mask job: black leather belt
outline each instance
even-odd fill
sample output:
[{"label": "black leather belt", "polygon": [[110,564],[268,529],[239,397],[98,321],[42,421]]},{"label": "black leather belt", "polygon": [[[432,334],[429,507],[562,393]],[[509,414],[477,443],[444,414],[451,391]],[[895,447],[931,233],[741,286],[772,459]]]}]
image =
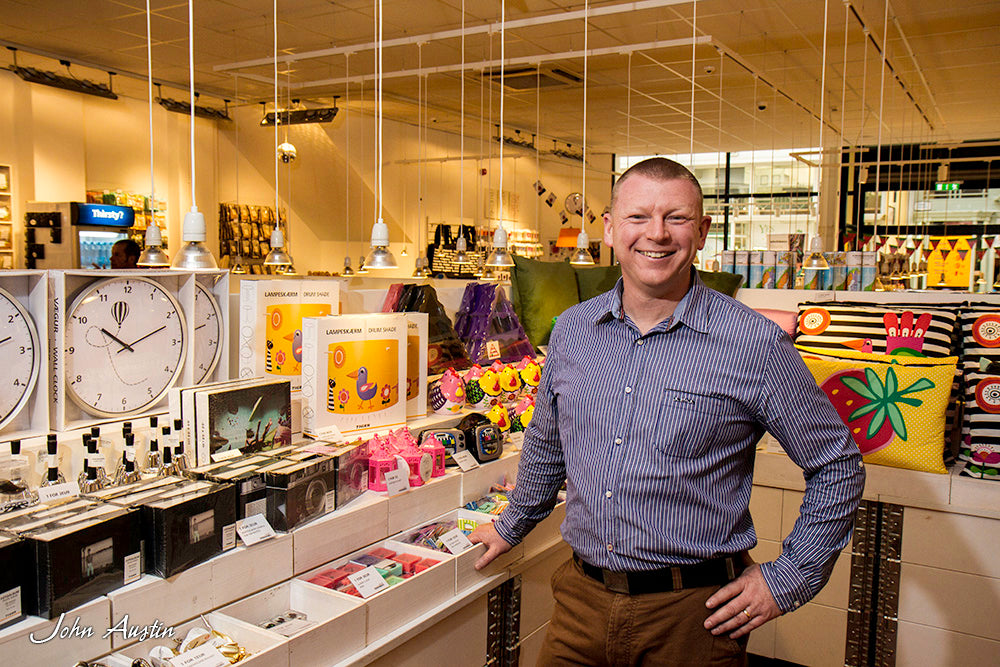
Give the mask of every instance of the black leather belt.
[{"label": "black leather belt", "polygon": [[721,557],[695,564],[673,566],[655,570],[631,572],[615,572],[594,566],[584,561],[574,552],[573,558],[585,574],[603,584],[609,591],[627,594],[640,594],[677,591],[692,588],[724,585],[737,577],[749,561],[748,557],[744,554],[728,557]]}]

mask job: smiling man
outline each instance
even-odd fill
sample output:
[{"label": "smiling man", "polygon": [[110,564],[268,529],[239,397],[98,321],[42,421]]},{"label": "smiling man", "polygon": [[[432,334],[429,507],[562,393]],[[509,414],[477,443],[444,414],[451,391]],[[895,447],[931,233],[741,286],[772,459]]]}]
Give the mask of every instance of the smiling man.
[{"label": "smiling man", "polygon": [[[661,157],[631,166],[613,186],[611,212],[604,217],[604,238],[622,264],[622,278],[613,290],[565,311],[554,328],[533,419],[526,435],[517,480],[509,507],[494,524],[481,527],[469,538],[489,547],[476,566],[480,568],[521,540],[550,511],[564,478],[567,484],[566,519],[561,532],[575,554],[553,574],[554,611],[538,662],[548,665],[744,665],[748,632],[810,600],[825,585],[839,552],[847,543],[865,480],[861,456],[849,433],[780,327],[741,304],[704,286],[692,266],[696,251],[703,247],[712,219],[704,215],[700,185],[686,167]],[[803,470],[807,486],[801,513],[777,560],[754,565],[747,552],[757,544],[749,508],[756,443],[767,430]]]}]

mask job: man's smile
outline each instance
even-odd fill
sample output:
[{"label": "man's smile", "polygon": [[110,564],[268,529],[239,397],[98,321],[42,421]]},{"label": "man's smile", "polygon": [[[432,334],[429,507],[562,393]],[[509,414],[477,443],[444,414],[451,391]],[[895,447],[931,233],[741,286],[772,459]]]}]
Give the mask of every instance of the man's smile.
[{"label": "man's smile", "polygon": [[673,254],[673,251],[659,251],[637,250],[636,252],[646,257],[655,259],[664,258],[669,256]]}]

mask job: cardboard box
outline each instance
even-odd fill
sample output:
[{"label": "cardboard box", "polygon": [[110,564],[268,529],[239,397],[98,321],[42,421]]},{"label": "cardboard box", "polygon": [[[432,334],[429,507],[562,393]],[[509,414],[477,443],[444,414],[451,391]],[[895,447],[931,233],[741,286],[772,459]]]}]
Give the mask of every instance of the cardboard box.
[{"label": "cardboard box", "polygon": [[194,395],[195,439],[196,459],[198,466],[212,461],[217,453],[237,450],[243,453],[254,453],[290,444],[292,435],[291,422],[291,383],[287,380],[266,380],[244,384],[197,391]]},{"label": "cardboard box", "polygon": [[287,531],[334,510],[336,506],[337,469],[334,456],[319,456],[305,461],[281,460],[263,469],[267,488],[267,520],[275,530]]},{"label": "cardboard box", "polygon": [[427,392],[428,318],[428,313],[420,313],[408,312],[403,314],[407,322],[407,355],[405,384],[406,382],[406,418],[412,418],[426,417],[428,403]]},{"label": "cardboard box", "polygon": [[303,319],[303,433],[318,438],[326,437],[329,432],[344,434],[397,426],[406,423],[407,318],[401,314],[369,314]]},{"label": "cardboard box", "polygon": [[186,475],[194,479],[203,479],[219,483],[232,484],[236,486],[236,518],[242,519],[259,514],[267,515],[267,500],[266,481],[262,468],[275,464],[277,459],[264,455],[251,455],[186,470]]},{"label": "cardboard box", "polygon": [[0,629],[23,619],[32,600],[36,599],[37,592],[35,575],[36,570],[35,553],[32,544],[28,541],[15,537],[0,535],[0,561],[8,566],[0,569]]},{"label": "cardboard box", "polygon": [[302,318],[339,314],[340,284],[337,280],[284,278],[275,280],[242,280],[240,288],[239,378],[266,376],[290,380],[293,393],[301,389],[302,353]]}]

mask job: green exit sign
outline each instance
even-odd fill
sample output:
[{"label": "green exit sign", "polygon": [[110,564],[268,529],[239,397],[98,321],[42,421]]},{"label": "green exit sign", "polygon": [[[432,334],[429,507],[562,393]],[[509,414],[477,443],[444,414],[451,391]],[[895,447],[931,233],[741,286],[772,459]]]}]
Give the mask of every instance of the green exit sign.
[{"label": "green exit sign", "polygon": [[944,191],[956,191],[960,190],[960,182],[936,182],[935,185],[935,191],[941,192]]}]

